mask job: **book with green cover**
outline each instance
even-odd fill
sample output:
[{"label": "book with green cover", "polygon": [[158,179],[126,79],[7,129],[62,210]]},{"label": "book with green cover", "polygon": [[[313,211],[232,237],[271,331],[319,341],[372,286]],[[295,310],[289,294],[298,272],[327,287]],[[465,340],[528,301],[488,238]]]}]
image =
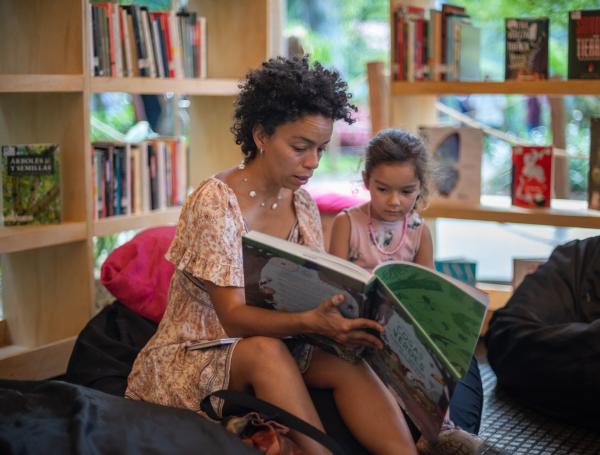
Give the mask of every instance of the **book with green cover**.
[{"label": "book with green cover", "polygon": [[1,194],[0,201],[2,205],[0,212],[2,217],[3,225],[8,226],[31,224],[44,224],[61,223],[61,213],[59,149],[57,144],[22,144],[18,145],[2,145],[0,149],[0,160],[2,171]]},{"label": "book with green cover", "polygon": [[243,248],[246,303],[279,311],[306,311],[316,307],[336,293],[344,294],[344,301],[339,307],[341,314],[349,318],[363,317],[379,321],[386,330],[380,335],[385,347],[381,351],[367,348],[351,351],[332,340],[310,334],[304,335],[307,341],[350,360],[364,359],[385,384],[425,437],[433,441],[438,434],[456,384],[467,373],[485,315],[488,299],[484,292],[436,271],[413,263],[403,262],[385,262],[370,273],[350,262],[331,255],[261,233],[253,231],[243,236]]}]

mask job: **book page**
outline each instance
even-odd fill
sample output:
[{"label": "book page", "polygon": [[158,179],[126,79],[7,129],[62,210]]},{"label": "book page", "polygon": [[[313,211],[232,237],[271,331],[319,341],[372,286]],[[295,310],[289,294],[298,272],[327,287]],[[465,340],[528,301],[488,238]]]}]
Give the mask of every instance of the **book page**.
[{"label": "book page", "polygon": [[371,277],[371,274],[362,268],[351,262],[330,254],[298,244],[294,243],[256,231],[252,231],[244,235],[245,241],[248,241],[267,246],[272,250],[277,251],[313,262],[321,266],[337,272],[346,275],[352,279],[367,283]]},{"label": "book page", "polygon": [[387,263],[385,267],[379,267],[374,272],[380,281],[415,320],[441,355],[456,373],[456,379],[462,378],[468,369],[477,342],[487,306],[487,295],[479,290],[427,268],[410,263]]},{"label": "book page", "polygon": [[377,286],[375,290],[376,296],[371,299],[373,306],[372,318],[383,324],[385,329],[381,336],[385,346],[383,350],[372,350],[366,360],[384,383],[426,438],[433,440],[437,436],[450,401],[450,397],[456,383],[452,373],[446,369],[421,329],[403,307],[397,305],[393,297],[387,294],[385,286]]},{"label": "book page", "polygon": [[355,318],[359,316],[359,305],[356,299],[346,290],[328,283],[320,278],[318,271],[295,263],[289,259],[278,257],[271,257],[263,267],[260,272],[259,290],[267,302],[271,303],[274,309],[281,311],[295,312],[308,310],[317,307],[326,299],[336,294],[340,293],[344,295],[344,300],[339,306],[340,311],[346,318]]}]

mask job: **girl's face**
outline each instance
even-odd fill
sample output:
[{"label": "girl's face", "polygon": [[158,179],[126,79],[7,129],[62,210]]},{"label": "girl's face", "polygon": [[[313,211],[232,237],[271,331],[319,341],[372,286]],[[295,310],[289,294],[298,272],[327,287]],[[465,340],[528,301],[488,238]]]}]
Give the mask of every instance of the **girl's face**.
[{"label": "girl's face", "polygon": [[374,167],[371,172],[369,179],[364,175],[365,184],[371,195],[371,214],[374,218],[385,221],[396,221],[401,219],[412,211],[415,205],[417,198],[420,193],[420,182],[415,173],[414,165],[410,162],[404,162],[402,163],[381,163]]},{"label": "girl's face", "polygon": [[264,153],[260,157],[272,182],[282,187],[294,190],[307,183],[314,171],[318,167],[320,159],[331,137],[333,126],[333,120],[320,115],[307,115],[299,119],[283,124],[277,127],[272,135],[268,136],[260,128],[255,131],[255,141],[258,147],[263,149]]}]

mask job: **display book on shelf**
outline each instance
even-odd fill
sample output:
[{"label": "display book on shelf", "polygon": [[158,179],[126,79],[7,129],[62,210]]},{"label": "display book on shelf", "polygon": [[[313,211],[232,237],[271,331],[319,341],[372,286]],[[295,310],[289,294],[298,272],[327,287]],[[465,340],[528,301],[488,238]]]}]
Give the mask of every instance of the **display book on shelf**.
[{"label": "display book on shelf", "polygon": [[505,80],[543,80],[548,78],[548,55],[549,33],[549,20],[546,16],[538,18],[505,18]]},{"label": "display book on shelf", "polygon": [[176,137],[159,137],[137,143],[93,142],[91,148],[92,175],[93,187],[94,215],[96,219],[119,215],[126,215],[146,213],[152,210],[181,206],[186,198],[188,181],[188,150],[184,139]]},{"label": "display book on shelf", "polygon": [[53,224],[61,222],[61,192],[59,146],[55,144],[5,144],[0,146],[0,225],[9,226],[15,226],[33,224]]},{"label": "display book on shelf", "polygon": [[184,9],[177,11],[151,11],[145,6],[135,4],[121,5],[106,1],[91,1],[88,10],[89,36],[92,74],[96,76],[171,78],[207,78],[207,46],[206,19],[195,12]]}]

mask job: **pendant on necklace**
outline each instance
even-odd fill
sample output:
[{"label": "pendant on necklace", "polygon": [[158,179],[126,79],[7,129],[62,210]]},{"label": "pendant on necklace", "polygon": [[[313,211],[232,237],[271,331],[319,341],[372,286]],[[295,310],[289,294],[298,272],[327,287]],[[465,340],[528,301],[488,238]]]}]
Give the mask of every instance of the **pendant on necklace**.
[{"label": "pendant on necklace", "polygon": [[249,192],[249,196],[252,198],[256,198],[257,194],[256,191],[252,190]]}]

